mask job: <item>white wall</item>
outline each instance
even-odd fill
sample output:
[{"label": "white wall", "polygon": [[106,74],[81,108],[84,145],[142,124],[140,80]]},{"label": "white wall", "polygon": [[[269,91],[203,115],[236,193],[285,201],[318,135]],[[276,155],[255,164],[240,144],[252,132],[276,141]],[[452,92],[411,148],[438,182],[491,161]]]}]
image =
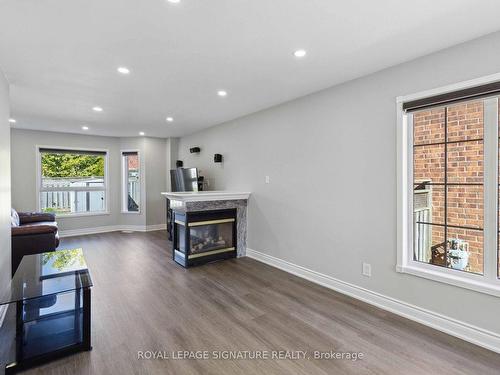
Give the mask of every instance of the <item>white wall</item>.
[{"label": "white wall", "polygon": [[[182,138],[179,144],[179,157],[186,165],[199,167],[210,180],[212,189],[223,189],[252,191],[248,214],[248,247],[399,300],[457,319],[500,334],[499,298],[396,272],[396,97],[402,95],[500,72],[500,32],[486,37],[328,89],[324,91]],[[362,262],[372,263],[372,278],[361,276]],[[213,163],[213,153],[223,153],[224,162],[221,166]],[[201,146],[201,155],[190,155],[189,147]],[[265,184],[265,175],[270,175],[271,184]]]},{"label": "white wall", "polygon": [[[37,209],[36,182],[36,145],[97,149],[107,149],[109,153],[109,214],[84,217],[61,217],[57,218],[61,231],[76,230],[121,225],[143,227],[150,225],[160,225],[166,222],[164,211],[165,203],[159,193],[167,188],[166,167],[167,143],[165,139],[158,139],[142,137],[138,138],[122,138],[59,133],[16,129],[12,129],[11,136],[12,148],[11,152],[12,180],[12,206],[19,211],[32,211]],[[121,150],[139,150],[141,159],[142,177],[142,189],[141,193],[142,205],[140,214],[121,213]]]},{"label": "white wall", "polygon": [[[1,70],[0,71],[0,292],[10,280],[11,272],[11,231],[10,218],[11,198],[10,161],[10,125],[8,121],[9,115],[9,89],[8,84]],[[0,312],[0,320],[1,318],[1,310]]]}]

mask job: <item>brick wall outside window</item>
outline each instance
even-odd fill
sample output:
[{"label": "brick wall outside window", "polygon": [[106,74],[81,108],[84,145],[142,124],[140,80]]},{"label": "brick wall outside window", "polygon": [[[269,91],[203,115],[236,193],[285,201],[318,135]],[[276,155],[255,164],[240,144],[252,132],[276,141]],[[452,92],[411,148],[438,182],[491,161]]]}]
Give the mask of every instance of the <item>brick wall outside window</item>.
[{"label": "brick wall outside window", "polygon": [[[469,245],[470,255],[468,272],[483,273],[483,223],[484,219],[483,176],[483,101],[475,101],[449,106],[447,110],[447,135],[445,135],[445,109],[441,108],[426,110],[414,113],[414,183],[429,182],[439,185],[427,185],[419,186],[432,190],[432,215],[429,221],[433,224],[464,226],[472,229],[466,229],[447,227],[447,239],[457,238],[466,241]],[[430,225],[431,235],[431,245],[442,253],[446,242],[444,226]],[[447,190],[447,216],[445,219],[445,186],[438,184],[444,184],[447,178],[448,183]],[[447,150],[447,174],[445,179],[445,146]],[[475,185],[457,185],[455,184],[477,184]],[[452,143],[442,144],[446,141]]]}]

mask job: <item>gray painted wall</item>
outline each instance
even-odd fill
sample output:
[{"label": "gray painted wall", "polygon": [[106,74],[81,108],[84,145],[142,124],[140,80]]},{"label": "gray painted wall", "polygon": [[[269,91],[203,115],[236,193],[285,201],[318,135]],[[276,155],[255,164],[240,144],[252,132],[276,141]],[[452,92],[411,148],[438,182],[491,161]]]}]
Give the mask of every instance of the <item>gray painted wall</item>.
[{"label": "gray painted wall", "polygon": [[0,69],[0,292],[4,289],[10,279],[11,273],[11,229],[10,220],[11,198],[10,159],[10,125],[8,121],[9,115],[9,86]]},{"label": "gray painted wall", "polygon": [[[179,142],[179,157],[186,165],[199,167],[210,180],[212,189],[252,191],[248,214],[248,247],[385,295],[492,331],[500,334],[499,299],[494,297],[412,276],[396,273],[396,97],[402,95],[499,72],[500,66],[500,32],[329,89],[183,138]],[[362,262],[372,263],[372,278],[361,276]],[[213,153],[223,153],[224,162],[221,166],[213,163]],[[193,146],[201,146],[201,155],[191,155],[188,149]],[[270,184],[265,184],[265,175],[270,176]]]},{"label": "gray painted wall", "polygon": [[[137,138],[122,138],[59,133],[16,129],[12,129],[11,135],[12,149],[12,206],[20,211],[35,211],[37,206],[36,185],[36,145],[105,149],[109,151],[109,199],[110,214],[104,215],[81,217],[59,217],[58,220],[61,230],[70,230],[120,225],[135,225],[140,226],[162,224],[166,221],[164,211],[166,206],[159,193],[166,189],[166,167],[167,143],[165,139],[159,139],[143,137]],[[121,150],[136,149],[140,151],[143,184],[142,185],[142,206],[140,214],[127,214],[121,212]]]},{"label": "gray painted wall", "polygon": [[166,183],[167,191],[171,191],[171,185],[170,170],[172,169],[176,169],[176,162],[179,154],[178,150],[179,138],[168,138],[167,141],[167,169],[166,178],[167,182]]},{"label": "gray painted wall", "polygon": [[167,140],[158,138],[145,138],[145,145],[146,171],[147,203],[147,218],[146,225],[152,225],[166,223],[166,199],[160,194],[166,190],[167,178]]}]

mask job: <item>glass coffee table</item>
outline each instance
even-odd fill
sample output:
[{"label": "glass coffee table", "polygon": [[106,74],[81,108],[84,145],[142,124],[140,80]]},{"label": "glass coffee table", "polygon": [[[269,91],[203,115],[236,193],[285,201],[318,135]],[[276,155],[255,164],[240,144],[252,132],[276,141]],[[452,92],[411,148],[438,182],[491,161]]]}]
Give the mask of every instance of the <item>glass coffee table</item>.
[{"label": "glass coffee table", "polygon": [[8,306],[3,329],[11,329],[14,339],[11,357],[15,357],[5,368],[7,374],[14,373],[76,352],[91,350],[91,293],[92,281],[81,249],[64,250],[24,256],[11,282],[0,298],[0,310],[4,305]]}]

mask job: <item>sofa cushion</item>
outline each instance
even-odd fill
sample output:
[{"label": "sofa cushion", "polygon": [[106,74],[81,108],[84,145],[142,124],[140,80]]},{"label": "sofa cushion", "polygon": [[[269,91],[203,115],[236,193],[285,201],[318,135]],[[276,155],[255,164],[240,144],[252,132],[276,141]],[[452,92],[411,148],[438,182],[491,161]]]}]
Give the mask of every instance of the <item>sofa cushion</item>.
[{"label": "sofa cushion", "polygon": [[58,227],[57,222],[53,221],[41,221],[37,222],[33,222],[25,224],[23,224],[20,226],[27,227],[32,227],[43,226],[47,226],[54,227],[56,230]]},{"label": "sofa cushion", "polygon": [[20,224],[20,219],[18,214],[16,210],[12,208],[11,209],[11,226],[14,227],[19,226]]},{"label": "sofa cushion", "polygon": [[18,236],[30,236],[42,234],[57,234],[58,228],[51,223],[38,223],[35,225],[23,225],[16,227],[11,227],[11,232],[13,237]]},{"label": "sofa cushion", "polygon": [[20,225],[28,224],[32,224],[40,222],[55,222],[55,216],[53,213],[33,212],[21,212],[20,214],[19,212]]}]

